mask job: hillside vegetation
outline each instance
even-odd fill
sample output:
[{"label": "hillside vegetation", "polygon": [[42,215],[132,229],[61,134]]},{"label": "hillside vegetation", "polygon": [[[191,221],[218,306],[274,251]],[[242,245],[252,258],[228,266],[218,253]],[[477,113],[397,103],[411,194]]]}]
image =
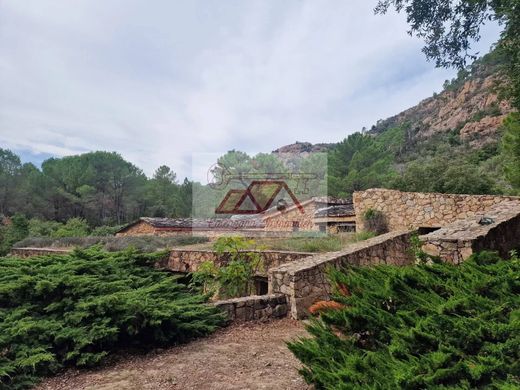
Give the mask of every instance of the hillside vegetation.
[{"label": "hillside vegetation", "polygon": [[77,250],[67,255],[57,255],[24,259],[10,257],[0,258],[0,389],[29,388],[39,377],[52,374],[67,366],[93,366],[103,361],[108,354],[121,348],[139,347],[144,348],[182,342],[210,333],[223,323],[223,316],[216,308],[205,304],[206,297],[194,293],[169,273],[154,269],[151,264],[162,254],[146,255],[131,250],[109,253],[93,247],[85,250]]},{"label": "hillside vegetation", "polygon": [[393,188],[408,191],[440,192],[447,193],[489,194],[516,193],[520,188],[507,172],[507,167],[520,153],[502,144],[502,133],[510,133],[508,144],[519,138],[518,120],[507,101],[501,101],[496,88],[500,82],[495,73],[503,60],[497,51],[485,56],[466,69],[459,72],[458,77],[445,83],[444,91],[393,117],[379,122],[368,132],[354,133],[335,146],[329,153],[329,193],[338,196],[347,196],[354,191],[374,187]]}]

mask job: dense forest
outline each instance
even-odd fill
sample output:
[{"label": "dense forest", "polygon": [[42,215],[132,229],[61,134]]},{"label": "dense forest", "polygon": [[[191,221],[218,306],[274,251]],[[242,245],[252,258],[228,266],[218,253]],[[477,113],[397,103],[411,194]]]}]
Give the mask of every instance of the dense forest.
[{"label": "dense forest", "polygon": [[119,154],[99,151],[61,158],[52,158],[44,161],[40,170],[31,163],[22,163],[19,157],[10,151],[0,149],[0,214],[9,216],[17,213],[46,220],[64,221],[76,217],[83,218],[92,226],[111,224],[121,224],[144,215],[155,216],[189,216],[191,209],[191,182],[186,179],[182,183],[178,183],[175,173],[167,166],[161,166],[155,172],[152,178],[148,178],[139,168],[122,158]]}]

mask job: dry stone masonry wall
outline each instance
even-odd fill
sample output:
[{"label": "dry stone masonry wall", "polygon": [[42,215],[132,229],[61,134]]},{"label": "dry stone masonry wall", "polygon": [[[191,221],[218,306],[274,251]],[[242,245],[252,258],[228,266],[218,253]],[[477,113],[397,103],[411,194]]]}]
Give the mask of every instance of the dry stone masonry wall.
[{"label": "dry stone masonry wall", "polygon": [[[229,260],[229,254],[219,255],[215,252],[211,250],[171,250],[168,256],[157,262],[156,267],[163,268],[176,272],[195,272],[201,264],[207,261],[212,262],[218,266],[224,266]],[[267,272],[270,268],[277,267],[283,264],[296,261],[297,260],[312,255],[312,253],[302,252],[276,251],[267,250],[265,251],[248,251],[260,254],[264,268],[259,271],[258,276],[267,276]]]},{"label": "dry stone masonry wall", "polygon": [[250,296],[219,301],[213,304],[218,307],[226,313],[229,321],[243,322],[248,321],[264,321],[286,317],[288,312],[287,297],[282,294],[270,294],[272,295]]},{"label": "dry stone masonry wall", "polygon": [[[463,220],[457,221],[429,234],[419,237],[424,242],[423,250],[431,255],[439,256],[445,261],[456,264],[460,263],[476,252],[484,250],[497,250],[502,257],[507,257],[510,250],[520,247],[520,204],[512,201],[503,201],[484,213],[478,213],[474,217]],[[483,217],[487,218],[488,225],[479,223]]]},{"label": "dry stone masonry wall", "polygon": [[428,193],[403,192],[395,190],[379,189],[371,189],[364,191],[356,192],[352,195],[356,214],[356,225],[358,230],[365,230],[363,215],[368,209],[380,210],[384,215],[390,231],[424,227],[442,227],[459,220],[468,219],[492,209],[497,205],[506,201],[515,202],[520,205],[520,198],[514,197],[487,195],[468,195]]},{"label": "dry stone masonry wall", "polygon": [[343,251],[326,253],[312,256],[269,270],[269,293],[280,293],[288,296],[291,316],[296,319],[305,318],[308,314],[308,308],[317,301],[329,299],[330,287],[326,274],[328,267],[340,267],[348,265],[359,266],[367,266],[380,264],[403,265],[411,264],[415,261],[409,250],[411,234],[408,230],[389,233],[361,242],[351,245]]}]

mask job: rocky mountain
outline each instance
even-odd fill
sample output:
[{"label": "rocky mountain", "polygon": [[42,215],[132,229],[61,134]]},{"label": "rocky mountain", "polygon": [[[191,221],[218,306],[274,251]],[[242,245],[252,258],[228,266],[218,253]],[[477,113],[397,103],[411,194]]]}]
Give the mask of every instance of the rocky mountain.
[{"label": "rocky mountain", "polygon": [[310,153],[325,152],[329,150],[334,144],[323,143],[313,144],[309,142],[301,142],[297,141],[293,144],[283,146],[273,151],[272,153],[281,155],[286,154],[295,154],[293,153],[301,154]]},{"label": "rocky mountain", "polygon": [[411,136],[417,139],[426,139],[438,134],[453,132],[459,136],[460,140],[478,148],[498,139],[498,130],[503,120],[513,109],[507,101],[501,99],[497,87],[501,81],[497,74],[497,70],[501,60],[493,53],[489,53],[466,70],[459,72],[458,77],[450,81],[446,81],[442,92],[424,100],[415,106],[387,119],[379,121],[369,132],[373,134],[379,134],[390,128],[409,123]]},{"label": "rocky mountain", "polygon": [[[497,75],[497,70],[501,60],[492,52],[474,63],[471,67],[460,72],[456,78],[450,81],[446,81],[442,92],[425,99],[414,106],[392,117],[379,121],[370,129],[369,133],[376,135],[380,134],[391,128],[406,124],[410,126],[408,133],[409,137],[418,140],[425,140],[435,135],[447,133],[455,133],[461,140],[473,147],[478,148],[497,140],[499,136],[498,131],[503,120],[512,110],[508,102],[500,98],[497,87],[501,80]],[[336,144],[313,144],[306,142],[297,142],[277,149],[272,152],[281,156],[295,153],[304,154],[327,151]]]}]

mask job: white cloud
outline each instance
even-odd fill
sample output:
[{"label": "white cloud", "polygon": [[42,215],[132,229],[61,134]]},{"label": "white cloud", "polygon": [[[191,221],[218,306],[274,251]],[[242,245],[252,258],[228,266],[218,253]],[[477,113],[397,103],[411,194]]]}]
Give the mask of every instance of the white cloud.
[{"label": "white cloud", "polygon": [[[440,88],[443,80],[454,75],[453,71],[433,69],[420,54],[421,42],[406,35],[407,25],[400,15],[373,16],[371,2],[338,0],[217,2],[200,1],[174,2],[100,1],[28,1],[4,0],[0,5],[0,144],[17,150],[64,155],[91,150],[116,150],[149,173],[161,164],[168,164],[182,176],[190,174],[189,159],[192,153],[221,151],[234,148],[249,151],[268,151],[293,141],[332,142],[416,103]],[[484,48],[497,37],[496,28],[492,27]]]}]

